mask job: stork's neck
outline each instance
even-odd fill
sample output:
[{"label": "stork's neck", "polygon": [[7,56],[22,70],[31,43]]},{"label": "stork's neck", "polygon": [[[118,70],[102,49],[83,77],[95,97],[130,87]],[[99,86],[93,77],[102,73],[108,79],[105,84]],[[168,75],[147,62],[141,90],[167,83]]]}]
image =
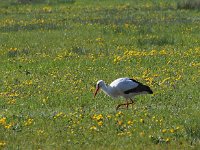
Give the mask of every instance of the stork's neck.
[{"label": "stork's neck", "polygon": [[104,91],[103,92],[112,97],[113,97],[112,92],[112,87],[110,86],[105,85],[107,84],[102,84],[104,85],[100,88]]}]

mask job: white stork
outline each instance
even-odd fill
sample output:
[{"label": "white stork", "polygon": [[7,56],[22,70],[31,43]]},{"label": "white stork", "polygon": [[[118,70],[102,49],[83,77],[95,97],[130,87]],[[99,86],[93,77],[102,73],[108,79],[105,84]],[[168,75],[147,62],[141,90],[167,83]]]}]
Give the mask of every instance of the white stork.
[{"label": "white stork", "polygon": [[[125,105],[128,110],[128,108],[129,104],[133,104],[134,103],[132,99],[131,98],[137,95],[144,94],[153,94],[153,91],[148,86],[144,85],[141,83],[133,79],[127,78],[119,78],[115,80],[114,80],[111,84],[107,86],[103,80],[99,80],[97,83],[96,88],[94,95],[94,97],[95,97],[99,90],[102,89],[104,93],[113,98],[116,98],[120,96],[125,98],[126,99],[126,103],[120,104],[116,107],[116,111],[120,106]],[[130,100],[130,102],[127,101]]]}]

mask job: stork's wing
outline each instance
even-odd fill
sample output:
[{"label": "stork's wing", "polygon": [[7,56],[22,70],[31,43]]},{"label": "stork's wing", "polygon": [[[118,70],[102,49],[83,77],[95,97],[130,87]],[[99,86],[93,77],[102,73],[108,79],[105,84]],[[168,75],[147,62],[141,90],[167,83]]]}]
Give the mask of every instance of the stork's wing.
[{"label": "stork's wing", "polygon": [[118,91],[123,92],[128,91],[128,90],[136,88],[140,83],[132,79],[128,78],[121,78],[117,79],[110,84],[111,87],[114,87],[118,89]]}]

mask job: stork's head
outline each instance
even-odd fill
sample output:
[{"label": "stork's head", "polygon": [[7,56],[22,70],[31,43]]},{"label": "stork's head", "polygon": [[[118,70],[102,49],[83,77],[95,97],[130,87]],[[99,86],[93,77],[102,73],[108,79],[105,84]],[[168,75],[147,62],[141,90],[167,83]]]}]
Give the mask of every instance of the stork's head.
[{"label": "stork's head", "polygon": [[105,85],[104,81],[103,80],[99,80],[96,85],[96,89],[94,94],[94,98],[98,92],[103,85]]}]

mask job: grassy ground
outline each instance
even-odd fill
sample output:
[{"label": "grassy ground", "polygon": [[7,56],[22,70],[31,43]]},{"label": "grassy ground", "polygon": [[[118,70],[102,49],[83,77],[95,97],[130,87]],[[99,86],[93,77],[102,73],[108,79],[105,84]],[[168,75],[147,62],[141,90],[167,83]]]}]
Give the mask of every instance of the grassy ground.
[{"label": "grassy ground", "polygon": [[[0,8],[0,86],[0,149],[106,149],[200,149],[200,126],[199,113],[200,103],[199,99],[200,79],[200,23],[198,10],[185,10],[177,9],[176,1],[149,0],[145,1],[138,0],[134,1],[129,0],[95,1],[45,1],[41,3],[21,4],[11,1],[1,1]],[[101,93],[94,100],[93,95],[96,82],[102,78],[107,84],[119,77],[132,77],[149,86],[153,89],[154,95],[143,95],[135,98],[136,102],[132,109],[116,111],[115,107],[124,99],[114,100]]]}]

